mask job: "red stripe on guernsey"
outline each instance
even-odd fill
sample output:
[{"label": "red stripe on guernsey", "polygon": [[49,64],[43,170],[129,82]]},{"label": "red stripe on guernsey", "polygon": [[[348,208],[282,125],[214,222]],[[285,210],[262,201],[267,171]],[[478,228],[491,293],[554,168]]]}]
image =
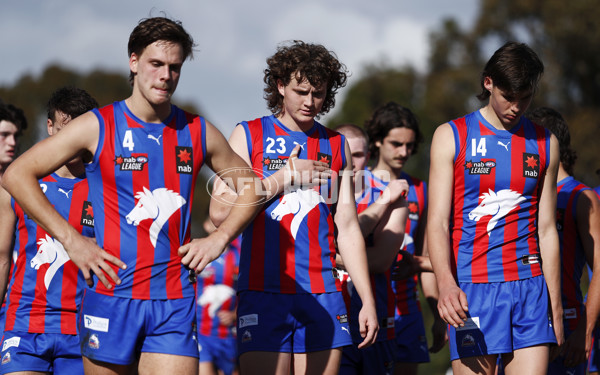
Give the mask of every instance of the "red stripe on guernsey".
[{"label": "red stripe on guernsey", "polygon": [[314,293],[324,293],[325,291],[324,281],[321,274],[321,271],[323,267],[323,262],[321,256],[321,250],[319,242],[320,215],[320,209],[318,205],[317,207],[308,213],[307,218],[308,222],[312,224],[308,226],[309,242],[309,265],[308,263],[309,270],[311,290]]},{"label": "red stripe on guernsey", "polygon": [[[517,238],[519,233],[517,212],[518,208],[505,216],[506,223],[504,227],[504,244],[502,248],[504,280],[516,280],[520,279],[518,271],[518,264],[514,261],[518,257],[515,239]],[[516,135],[511,138],[511,170],[510,189],[519,192],[523,192],[525,188],[525,178],[523,178],[523,163],[522,158],[523,152],[526,152],[526,140],[522,125]],[[535,228],[530,228],[530,230],[535,230]]]},{"label": "red stripe on guernsey", "polygon": [[455,157],[454,178],[454,184],[453,205],[454,217],[451,235],[451,243],[454,256],[451,258],[452,262],[452,269],[455,276],[456,274],[456,267],[460,240],[462,234],[461,229],[463,225],[463,212],[465,192],[465,187],[464,168],[466,147],[463,146],[466,144],[467,130],[466,121],[464,117],[454,121],[458,134],[460,148],[458,153]]},{"label": "red stripe on guernsey", "polygon": [[[261,210],[255,219],[252,223],[252,240],[250,260],[250,269],[254,271],[248,280],[248,288],[251,290],[264,290],[265,247],[265,211]],[[262,120],[259,118],[252,121],[248,122],[248,128],[251,133],[250,135],[252,140],[250,144],[253,145],[253,150],[248,150],[251,156],[251,160],[254,171],[262,171],[263,142],[262,125]],[[263,174],[259,178],[264,179]]]},{"label": "red stripe on guernsey", "polygon": [[[289,135],[286,131],[276,124],[274,124],[274,126],[275,134],[278,136],[287,136]],[[256,119],[259,120],[260,122],[260,119]],[[255,119],[254,121],[256,121]]]},{"label": "red stripe on guernsey", "polygon": [[[22,296],[23,282],[25,274],[23,271],[19,273],[15,273],[15,279],[11,287],[10,296],[9,294],[10,299],[6,313],[5,332],[13,329],[16,317],[16,311],[19,305],[19,302]],[[17,228],[19,234],[15,241],[20,252],[13,270],[18,269],[24,269],[28,266],[27,262],[27,258],[25,254],[26,249],[26,245],[28,241],[28,232],[24,224],[25,222],[25,215],[20,206],[15,204],[15,212],[18,223],[23,223],[22,227]]]},{"label": "red stripe on guernsey", "polygon": [[[44,277],[51,264],[47,263],[40,266],[36,275],[36,280],[34,296],[29,314],[29,323],[28,332],[44,332],[45,322],[45,312],[47,304],[46,293],[44,281]],[[45,238],[46,232],[39,226],[37,226],[36,237],[36,243],[38,239]]]},{"label": "red stripe on guernsey", "polygon": [[[119,213],[119,199],[116,187],[114,165],[115,153],[113,140],[115,136],[115,123],[114,112],[115,106],[107,106],[98,110],[104,119],[105,133],[98,164],[100,166],[100,171],[103,184],[104,224],[104,232],[103,234],[104,242],[103,246],[105,251],[119,259],[121,258],[120,253],[121,229],[118,219],[112,220],[116,216],[111,217],[110,213],[114,212]],[[106,295],[114,296],[114,288],[108,289],[100,282],[96,281],[96,292]],[[108,263],[117,274],[119,268],[109,263]],[[114,166],[110,167],[102,168],[103,165]],[[100,213],[100,210],[95,211]]]},{"label": "red stripe on guernsey", "polygon": [[[133,273],[132,298],[139,299],[150,299],[150,280],[155,257],[154,248],[148,235],[151,226],[153,222],[152,220],[141,220],[136,228],[137,234],[137,251],[135,269]],[[150,188],[149,175],[149,168],[144,168],[144,171],[138,171],[132,179],[132,192],[141,192],[145,188]],[[131,156],[136,157],[141,156],[141,154],[132,153]]]},{"label": "red stripe on guernsey", "polygon": [[[181,265],[180,258],[177,253],[180,246],[179,229],[181,221],[181,210],[177,210],[168,218],[168,229],[170,244],[170,255],[166,272],[166,285],[167,299],[182,298],[181,271]],[[163,131],[163,155],[165,168],[164,169],[164,184],[167,189],[178,192],[180,191],[180,181],[179,176],[176,170],[173,166],[177,165],[175,148],[178,144],[177,134],[175,128],[177,121],[177,116],[173,116],[170,124]],[[193,136],[200,137],[200,133],[191,135],[193,140]],[[190,242],[189,240],[182,242],[184,243]],[[197,154],[192,156],[196,158]],[[195,147],[192,151],[196,151]],[[188,128],[193,128],[193,125]]]}]

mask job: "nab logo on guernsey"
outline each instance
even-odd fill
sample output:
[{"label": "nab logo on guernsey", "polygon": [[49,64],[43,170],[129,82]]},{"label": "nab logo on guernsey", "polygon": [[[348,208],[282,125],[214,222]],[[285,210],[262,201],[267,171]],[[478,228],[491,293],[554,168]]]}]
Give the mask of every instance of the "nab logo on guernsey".
[{"label": "nab logo on guernsey", "polygon": [[277,158],[271,158],[267,156],[267,157],[263,159],[263,163],[269,171],[276,171],[282,168],[286,165],[288,158],[289,157],[283,157],[281,156]]},{"label": "nab logo on guernsey", "polygon": [[318,151],[317,157],[317,161],[327,163],[330,168],[331,166],[332,160],[332,156],[330,155],[319,152]]},{"label": "nab logo on guernsey", "polygon": [[538,178],[540,170],[540,158],[538,154],[523,153],[523,177],[532,178]]},{"label": "nab logo on guernsey", "polygon": [[147,156],[143,155],[134,156],[128,157],[124,157],[120,155],[116,157],[114,161],[116,166],[118,166],[120,171],[143,171],[143,167],[148,161]]},{"label": "nab logo on guernsey", "polygon": [[496,166],[496,162],[493,160],[481,161],[477,162],[470,161],[466,161],[465,165],[465,169],[468,170],[470,175],[489,175],[492,170]]},{"label": "nab logo on guernsey", "polygon": [[93,210],[91,202],[87,201],[84,201],[82,211],[81,220],[80,224],[84,226],[93,227],[94,227],[94,221]]},{"label": "nab logo on guernsey", "polygon": [[177,173],[184,174],[192,174],[193,168],[193,155],[191,147],[177,146],[175,147],[176,157],[176,163]]}]

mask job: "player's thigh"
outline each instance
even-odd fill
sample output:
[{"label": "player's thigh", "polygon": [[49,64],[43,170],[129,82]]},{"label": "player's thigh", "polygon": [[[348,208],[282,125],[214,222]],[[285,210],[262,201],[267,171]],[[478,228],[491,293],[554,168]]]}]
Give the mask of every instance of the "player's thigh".
[{"label": "player's thigh", "polygon": [[159,353],[142,352],[139,359],[138,371],[140,375],[160,375],[164,374],[175,375],[194,375],[198,374],[199,368],[198,358],[194,357]]},{"label": "player's thigh", "polygon": [[549,358],[549,345],[538,345],[516,350],[513,352],[508,361],[504,361],[504,373],[507,375],[519,375],[526,374],[537,375],[543,375],[547,374]]},{"label": "player's thigh", "polygon": [[294,353],[293,360],[294,374],[313,374],[334,375],[338,374],[342,355],[342,348],[336,348],[334,349],[303,353]]},{"label": "player's thigh", "polygon": [[452,361],[452,366],[453,374],[458,375],[469,375],[473,374],[484,375],[494,375],[496,368],[497,355],[485,355],[483,356],[477,356],[462,358],[457,359]]},{"label": "player's thigh", "polygon": [[135,362],[131,364],[127,365],[123,365],[93,360],[84,356],[83,361],[84,373],[87,375],[125,375],[135,373],[135,369],[137,365]]},{"label": "player's thigh", "polygon": [[282,375],[289,375],[291,367],[292,353],[257,351],[250,351],[242,354],[239,359],[240,367],[240,373],[246,375],[261,375],[265,374]]},{"label": "player's thigh", "polygon": [[417,375],[419,363],[401,362],[395,362],[394,365],[394,375]]}]

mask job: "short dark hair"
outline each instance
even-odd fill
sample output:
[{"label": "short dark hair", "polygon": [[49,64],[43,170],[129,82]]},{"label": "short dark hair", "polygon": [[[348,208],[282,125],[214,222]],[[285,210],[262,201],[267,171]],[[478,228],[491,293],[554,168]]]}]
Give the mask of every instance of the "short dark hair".
[{"label": "short dark hair", "polygon": [[560,156],[560,160],[565,170],[569,175],[573,175],[574,166],[577,158],[576,152],[571,148],[570,141],[570,134],[567,122],[559,112],[549,107],[539,107],[532,111],[526,116],[533,122],[549,130],[553,134],[555,135],[559,143]]},{"label": "short dark hair", "polygon": [[335,95],[338,89],[346,85],[347,77],[347,71],[345,65],[340,62],[332,51],[328,51],[323,45],[306,43],[295,39],[292,44],[278,47],[276,53],[266,60],[268,67],[264,71],[264,97],[271,112],[276,115],[280,114],[283,109],[283,98],[278,90],[277,84],[280,80],[286,87],[290,82],[293,74],[298,82],[306,80],[313,86],[318,86],[325,83],[327,91],[320,114],[327,113],[335,104]]},{"label": "short dark hair", "polygon": [[90,110],[99,106],[96,100],[86,91],[80,88],[70,86],[66,86],[60,88],[53,92],[47,104],[47,118],[53,121],[56,121],[56,112],[59,111],[69,116],[73,119]]},{"label": "short dark hair", "polygon": [[481,74],[480,82],[482,91],[477,97],[479,100],[483,101],[489,98],[490,92],[484,88],[484,82],[486,77],[490,77],[494,85],[512,96],[526,91],[531,89],[535,90],[544,70],[544,66],[542,62],[535,52],[526,43],[519,43],[510,41],[506,43],[496,51],[488,61]]},{"label": "short dark hair", "polygon": [[389,102],[376,109],[370,119],[365,122],[365,128],[370,140],[369,148],[372,156],[377,159],[378,157],[378,149],[374,142],[382,142],[391,130],[395,128],[407,128],[415,131],[415,143],[411,154],[416,154],[418,150],[418,144],[423,142],[423,136],[420,131],[417,119],[411,110],[395,102]]},{"label": "short dark hair", "polygon": [[[153,17],[141,20],[131,33],[128,44],[128,55],[130,57],[134,53],[139,56],[147,46],[157,41],[165,41],[175,43],[181,45],[184,56],[184,62],[188,57],[193,58],[193,49],[195,45],[192,38],[183,27],[181,21],[175,21],[165,17]],[[129,81],[133,83],[133,73],[130,72]]]},{"label": "short dark hair", "polygon": [[7,121],[12,123],[18,128],[17,136],[20,136],[27,127],[28,123],[23,110],[11,104],[7,103],[2,103],[4,104],[0,104],[0,121]]}]

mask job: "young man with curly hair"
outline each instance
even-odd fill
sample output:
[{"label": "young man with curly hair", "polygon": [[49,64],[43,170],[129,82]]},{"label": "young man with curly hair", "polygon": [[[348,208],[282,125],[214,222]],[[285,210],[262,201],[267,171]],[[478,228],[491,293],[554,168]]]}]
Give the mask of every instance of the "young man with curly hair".
[{"label": "young man with curly hair", "polygon": [[[232,148],[262,177],[269,201],[243,233],[238,286],[239,297],[238,314],[238,343],[241,371],[246,374],[289,374],[291,368],[294,373],[337,374],[343,346],[352,344],[339,282],[335,270],[336,243],[363,303],[360,315],[361,347],[373,344],[378,328],[374,301],[369,281],[364,242],[358,225],[354,196],[351,155],[346,139],[341,135],[320,125],[315,118],[333,108],[336,91],[346,83],[346,70],[333,53],[321,45],[295,41],[278,48],[275,54],[267,59],[265,97],[272,115],[240,123],[229,138]],[[216,224],[227,214],[227,207],[213,194],[211,216]]]}]

